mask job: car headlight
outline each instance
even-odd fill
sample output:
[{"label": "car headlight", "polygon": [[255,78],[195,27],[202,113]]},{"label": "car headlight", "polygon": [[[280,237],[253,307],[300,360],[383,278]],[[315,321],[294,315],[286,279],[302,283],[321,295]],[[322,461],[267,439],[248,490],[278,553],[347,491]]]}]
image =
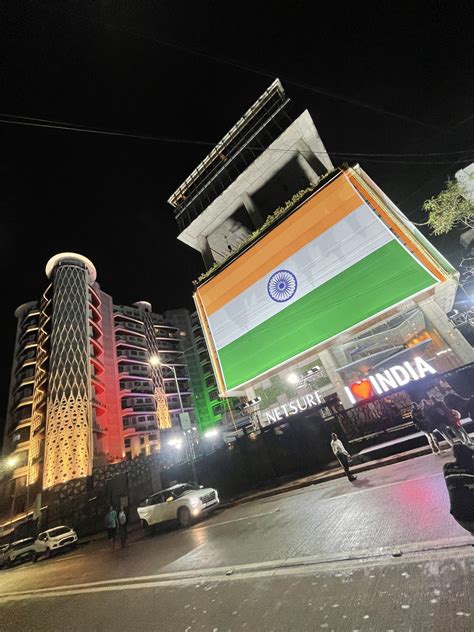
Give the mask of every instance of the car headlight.
[{"label": "car headlight", "polygon": [[191,506],[195,508],[196,507],[198,507],[201,503],[200,499],[196,498],[192,498],[194,499],[191,499]]}]

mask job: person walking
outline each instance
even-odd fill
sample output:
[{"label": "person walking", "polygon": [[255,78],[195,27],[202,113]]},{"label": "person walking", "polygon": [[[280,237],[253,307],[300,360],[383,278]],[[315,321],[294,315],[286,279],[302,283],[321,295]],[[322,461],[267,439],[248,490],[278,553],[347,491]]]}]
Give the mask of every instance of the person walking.
[{"label": "person walking", "polygon": [[428,421],[425,417],[423,409],[416,402],[412,402],[411,407],[411,414],[413,423],[418,430],[424,433],[427,438],[429,444],[433,454],[439,455],[441,452],[438,441]]},{"label": "person walking", "polygon": [[469,446],[461,444],[457,444],[453,449],[453,453],[455,461],[444,465],[443,472],[450,499],[450,512],[455,520],[465,529],[474,536],[474,488],[472,482],[474,478],[474,446]]},{"label": "person walking", "polygon": [[104,525],[107,531],[108,537],[112,551],[116,550],[115,549],[115,542],[117,533],[118,523],[117,513],[111,505],[105,517]]},{"label": "person walking", "polygon": [[428,421],[431,432],[437,431],[448,444],[452,448],[454,443],[450,433],[450,424],[449,420],[445,415],[442,409],[437,406],[438,401],[431,398],[423,400],[423,412]]},{"label": "person walking", "polygon": [[471,400],[460,396],[456,393],[453,392],[448,394],[444,398],[444,402],[450,413],[450,420],[455,433],[462,443],[466,445],[472,445],[472,439],[464,428],[461,421],[464,418],[471,416]]},{"label": "person walking", "polygon": [[356,475],[351,474],[349,468],[349,460],[350,456],[342,443],[338,438],[337,433],[332,433],[331,448],[334,454],[338,460],[344,471],[346,475],[351,482],[357,479]]},{"label": "person walking", "polygon": [[128,535],[128,531],[127,516],[125,512],[124,508],[121,504],[118,514],[118,525],[121,547],[125,547]]}]

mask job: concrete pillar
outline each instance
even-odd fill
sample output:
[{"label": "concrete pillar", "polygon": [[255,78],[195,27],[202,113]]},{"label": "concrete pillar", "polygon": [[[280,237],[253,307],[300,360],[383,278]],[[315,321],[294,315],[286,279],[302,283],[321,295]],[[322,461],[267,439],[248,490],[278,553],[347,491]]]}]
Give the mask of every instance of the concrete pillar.
[{"label": "concrete pillar", "polygon": [[206,236],[202,235],[198,237],[198,247],[203,259],[206,269],[208,269],[214,264],[214,260],[211,249],[209,245],[208,240]]},{"label": "concrete pillar", "polygon": [[298,153],[297,157],[297,161],[299,165],[307,177],[310,183],[315,184],[319,181],[319,177],[302,153]]},{"label": "concrete pillar", "polygon": [[474,349],[459,331],[452,324],[447,317],[445,313],[433,299],[429,299],[418,304],[429,323],[435,328],[440,336],[445,342],[455,353],[461,365],[469,363],[474,361]]},{"label": "concrete pillar", "polygon": [[345,384],[343,382],[338,372],[336,371],[337,363],[333,353],[330,349],[326,349],[319,352],[318,356],[321,364],[334,387],[341,402],[345,408],[350,408],[354,405],[350,401],[344,389]]},{"label": "concrete pillar", "polygon": [[260,228],[264,222],[264,219],[254,201],[248,193],[244,192],[241,196],[241,200],[246,209],[254,229]]}]

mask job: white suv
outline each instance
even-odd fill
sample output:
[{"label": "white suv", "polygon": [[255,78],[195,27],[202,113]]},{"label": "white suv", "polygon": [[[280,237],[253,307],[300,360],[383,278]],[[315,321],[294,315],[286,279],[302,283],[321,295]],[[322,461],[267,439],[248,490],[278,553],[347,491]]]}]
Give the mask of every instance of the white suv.
[{"label": "white suv", "polygon": [[2,567],[6,568],[18,561],[26,559],[30,559],[34,557],[34,538],[31,537],[16,541],[3,550],[1,557]]},{"label": "white suv", "polygon": [[177,519],[181,526],[188,527],[194,519],[216,508],[219,503],[218,492],[213,488],[198,488],[189,484],[179,484],[154,494],[141,503],[137,510],[146,531],[152,531],[157,524]]},{"label": "white suv", "polygon": [[62,525],[42,532],[38,535],[34,544],[35,553],[33,558],[34,562],[42,554],[49,558],[54,552],[67,548],[65,547],[74,547],[78,540],[78,537],[75,531],[70,527]]}]

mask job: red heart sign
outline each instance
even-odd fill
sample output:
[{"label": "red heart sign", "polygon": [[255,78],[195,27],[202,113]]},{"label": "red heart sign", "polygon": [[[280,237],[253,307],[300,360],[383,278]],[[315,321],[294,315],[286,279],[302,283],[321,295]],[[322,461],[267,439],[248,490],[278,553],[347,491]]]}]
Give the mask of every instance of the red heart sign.
[{"label": "red heart sign", "polygon": [[372,387],[371,383],[367,379],[363,379],[354,383],[350,386],[351,392],[361,399],[365,399],[369,397],[373,394]]}]

